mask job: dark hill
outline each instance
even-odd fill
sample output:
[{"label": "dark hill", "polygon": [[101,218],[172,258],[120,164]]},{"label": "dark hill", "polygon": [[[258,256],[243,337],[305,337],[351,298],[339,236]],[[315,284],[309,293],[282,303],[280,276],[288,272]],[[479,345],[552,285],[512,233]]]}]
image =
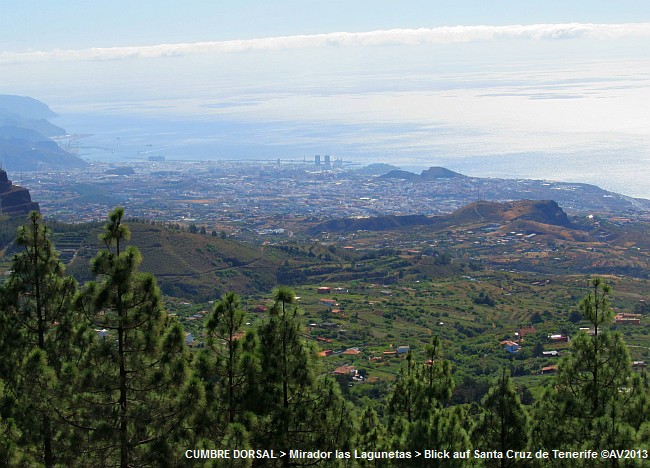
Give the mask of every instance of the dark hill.
[{"label": "dark hill", "polygon": [[435,179],[464,178],[467,178],[467,176],[450,170],[442,167],[430,167],[430,168],[422,172],[420,176],[421,178],[426,180]]},{"label": "dark hill", "polygon": [[407,171],[401,170],[393,170],[378,177],[384,179],[400,179],[412,181],[416,181],[420,180],[420,176],[416,174]]},{"label": "dark hill", "polygon": [[389,164],[381,163],[374,163],[367,166],[355,170],[355,172],[361,174],[374,175],[378,175],[387,173],[393,170],[398,170],[399,168],[395,166]]},{"label": "dark hill", "polygon": [[362,218],[347,218],[332,220],[319,224],[309,229],[307,233],[311,235],[323,232],[349,232],[361,230],[376,231],[405,228],[416,226],[443,226],[485,223],[496,223],[505,224],[515,221],[528,221],[540,224],[569,228],[573,227],[566,214],[555,201],[545,200],[522,200],[504,203],[482,201],[476,202],[459,209],[450,215],[429,217],[423,215],[389,216]]},{"label": "dark hill", "polygon": [[533,221],[544,224],[560,226],[568,228],[572,227],[567,215],[559,206],[555,201],[547,200],[522,200],[503,203],[484,201],[478,201],[457,210],[449,216],[449,220],[455,223],[460,224],[484,221],[492,223],[506,223],[518,220],[522,220]]},{"label": "dark hill", "polygon": [[32,202],[30,193],[27,189],[14,185],[8,178],[6,171],[0,169],[0,213],[12,216],[19,216],[27,214],[31,211],[39,211],[39,207],[38,203]]},{"label": "dark hill", "polygon": [[423,171],[420,175],[410,172],[402,170],[393,170],[378,177],[380,178],[385,179],[402,179],[417,182],[441,179],[467,178],[467,176],[442,167],[431,167],[428,169]]}]

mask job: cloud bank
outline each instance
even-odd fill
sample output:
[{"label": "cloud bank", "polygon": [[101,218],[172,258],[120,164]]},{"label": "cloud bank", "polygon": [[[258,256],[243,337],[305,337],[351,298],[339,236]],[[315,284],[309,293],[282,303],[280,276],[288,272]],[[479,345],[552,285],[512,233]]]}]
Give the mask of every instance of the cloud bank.
[{"label": "cloud bank", "polygon": [[203,42],[120,47],[96,48],[77,50],[62,50],[19,52],[6,51],[0,52],[0,63],[22,63],[52,61],[94,61],[155,58],[193,55],[200,54],[220,54],[239,53],[251,51],[275,51],[297,49],[328,47],[364,47],[368,46],[446,44],[503,40],[561,40],[583,38],[603,40],[637,37],[650,37],[650,23],[602,24],[569,23],[564,24],[511,25],[503,26],[462,26],[410,29],[396,29],[354,33],[344,32],[211,42]]}]

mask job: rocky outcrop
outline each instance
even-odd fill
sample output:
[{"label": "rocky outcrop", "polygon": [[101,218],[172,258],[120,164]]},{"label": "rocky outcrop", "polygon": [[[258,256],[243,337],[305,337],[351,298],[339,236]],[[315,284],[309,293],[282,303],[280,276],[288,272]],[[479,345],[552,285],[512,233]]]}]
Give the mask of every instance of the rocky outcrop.
[{"label": "rocky outcrop", "polygon": [[8,178],[6,171],[0,169],[0,213],[5,215],[16,216],[25,215],[32,211],[39,211],[39,205],[31,200],[31,195],[27,189],[14,185]]}]

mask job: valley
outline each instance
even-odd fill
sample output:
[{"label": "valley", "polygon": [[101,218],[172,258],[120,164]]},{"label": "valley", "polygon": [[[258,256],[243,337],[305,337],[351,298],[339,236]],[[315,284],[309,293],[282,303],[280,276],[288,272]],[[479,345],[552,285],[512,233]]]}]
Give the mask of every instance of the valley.
[{"label": "valley", "polygon": [[[131,243],[143,252],[143,269],[154,274],[165,297],[167,312],[175,316],[192,337],[191,348],[205,347],[205,325],[214,301],[230,290],[240,294],[250,330],[262,323],[271,304],[271,291],[280,284],[295,288],[302,314],[303,337],[320,353],[324,369],[351,383],[343,387],[352,399],[384,395],[403,366],[404,348],[423,360],[425,346],[434,334],[443,341],[445,357],[451,361],[457,389],[453,397],[456,402],[478,401],[500,369],[507,368],[520,387],[539,395],[562,354],[568,350],[571,341],[556,342],[549,337],[559,335],[571,340],[585,325],[578,312],[578,302],[588,291],[589,277],[603,277],[614,289],[612,305],[616,314],[628,314],[637,320],[623,320],[610,326],[623,334],[633,360],[641,366],[650,359],[646,300],[650,302],[650,246],[647,241],[650,227],[641,211],[624,219],[612,212],[568,215],[554,202],[524,201],[498,203],[479,200],[448,214],[431,216],[395,215],[321,221],[317,218],[268,214],[276,232],[247,229],[217,232],[212,226],[200,224],[194,230],[187,224],[132,218],[129,222],[132,233]],[[69,272],[82,282],[91,279],[90,261],[103,246],[98,239],[100,224],[52,224],[54,242]],[[508,343],[517,343],[516,350],[508,349]]]}]

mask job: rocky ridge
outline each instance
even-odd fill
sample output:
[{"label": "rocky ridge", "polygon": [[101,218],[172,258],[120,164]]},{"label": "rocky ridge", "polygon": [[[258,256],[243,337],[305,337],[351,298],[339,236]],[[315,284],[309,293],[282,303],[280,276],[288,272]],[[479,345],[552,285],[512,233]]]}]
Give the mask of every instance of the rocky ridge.
[{"label": "rocky ridge", "polygon": [[25,215],[32,211],[39,211],[39,205],[31,200],[31,196],[28,190],[22,187],[13,184],[9,179],[5,170],[0,169],[0,214],[12,216],[18,216]]}]

